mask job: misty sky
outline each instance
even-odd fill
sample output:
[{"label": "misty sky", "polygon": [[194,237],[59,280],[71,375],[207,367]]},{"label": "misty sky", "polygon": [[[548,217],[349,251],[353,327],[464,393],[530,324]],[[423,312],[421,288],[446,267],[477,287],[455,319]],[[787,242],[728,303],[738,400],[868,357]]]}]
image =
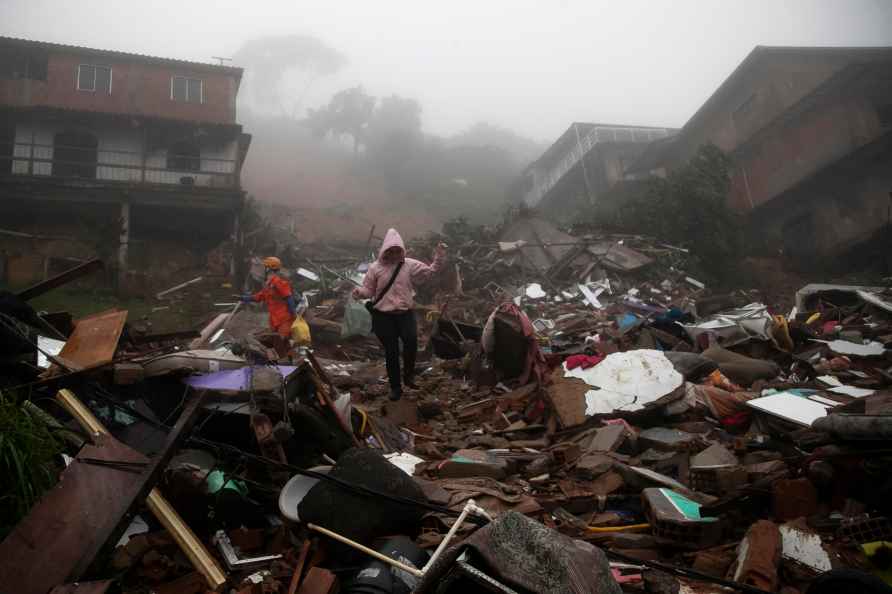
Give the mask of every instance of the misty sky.
[{"label": "misty sky", "polygon": [[376,96],[394,93],[417,98],[423,106],[425,131],[448,135],[483,119],[541,141],[553,141],[573,120],[680,127],[755,45],[892,45],[892,0],[652,0],[543,0],[357,1],[237,0],[0,0],[0,35],[20,37],[204,61],[213,56],[231,56],[245,39],[264,35],[294,33],[314,35],[346,54],[351,63],[343,72],[316,88],[308,103],[321,103],[335,90],[360,84]]}]

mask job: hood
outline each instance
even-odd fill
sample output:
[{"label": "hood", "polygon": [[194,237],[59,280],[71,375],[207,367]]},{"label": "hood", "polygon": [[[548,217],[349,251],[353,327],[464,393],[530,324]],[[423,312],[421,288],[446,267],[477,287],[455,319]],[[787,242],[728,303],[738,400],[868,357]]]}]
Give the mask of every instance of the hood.
[{"label": "hood", "polygon": [[380,261],[385,251],[392,247],[399,247],[403,253],[403,257],[405,257],[405,248],[403,240],[395,228],[390,228],[386,233],[379,251],[378,258]]}]

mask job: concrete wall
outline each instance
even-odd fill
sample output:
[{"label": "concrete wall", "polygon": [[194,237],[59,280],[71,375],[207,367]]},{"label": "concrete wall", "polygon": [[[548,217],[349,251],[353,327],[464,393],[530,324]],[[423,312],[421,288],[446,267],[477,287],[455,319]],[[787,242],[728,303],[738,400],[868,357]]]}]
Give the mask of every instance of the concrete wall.
[{"label": "concrete wall", "polygon": [[731,204],[738,209],[744,211],[760,206],[826,166],[865,145],[882,133],[875,106],[865,98],[840,98],[793,118],[790,122],[777,126],[762,137],[742,154],[736,156],[732,176]]},{"label": "concrete wall", "polygon": [[688,161],[702,144],[712,143],[726,152],[731,152],[757,131],[812,91],[836,72],[846,65],[848,58],[827,55],[811,56],[778,55],[776,59],[763,60],[743,76],[736,80],[733,86],[723,90],[721,97],[716,97],[715,105],[709,106],[684,128],[675,146],[670,166],[677,167]]},{"label": "concrete wall", "polygon": [[[236,123],[236,109],[237,79],[233,74],[190,67],[141,62],[120,57],[103,57],[55,51],[49,54],[47,81],[11,80],[0,80],[0,105],[27,106],[45,106],[79,110],[151,116],[214,123]],[[109,66],[112,70],[112,93],[77,90],[77,73],[79,64]],[[204,86],[204,103],[188,103],[171,100],[171,79],[174,75],[203,80]]]},{"label": "concrete wall", "polygon": [[750,217],[749,232],[751,239],[766,252],[783,254],[800,267],[813,268],[832,265],[830,258],[869,239],[889,223],[889,210],[892,205],[892,147],[887,147],[884,152],[860,159],[856,163],[830,168],[759,210],[759,217]]}]

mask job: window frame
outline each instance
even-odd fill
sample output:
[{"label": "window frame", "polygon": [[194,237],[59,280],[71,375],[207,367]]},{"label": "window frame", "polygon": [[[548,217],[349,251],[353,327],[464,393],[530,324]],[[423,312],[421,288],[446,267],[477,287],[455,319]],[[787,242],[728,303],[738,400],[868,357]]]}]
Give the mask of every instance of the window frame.
[{"label": "window frame", "polygon": [[[76,91],[91,92],[95,93],[100,92],[110,95],[112,94],[113,82],[113,68],[110,66],[99,64],[94,64],[82,63],[77,65],[76,74]],[[97,90],[96,85],[97,75],[96,77],[97,69],[106,69],[108,72],[108,87],[107,91],[103,90]],[[92,84],[92,88],[85,88],[81,86],[81,70],[86,67],[92,68],[94,74]]]},{"label": "window frame", "polygon": [[[204,87],[204,80],[200,78],[196,78],[182,75],[172,75],[170,79],[170,100],[181,103],[196,103],[200,105],[205,104]],[[174,81],[177,79],[181,79],[185,81],[185,98],[181,100],[176,98],[174,95]],[[198,101],[191,101],[189,91],[189,81],[199,81],[199,96]]]}]

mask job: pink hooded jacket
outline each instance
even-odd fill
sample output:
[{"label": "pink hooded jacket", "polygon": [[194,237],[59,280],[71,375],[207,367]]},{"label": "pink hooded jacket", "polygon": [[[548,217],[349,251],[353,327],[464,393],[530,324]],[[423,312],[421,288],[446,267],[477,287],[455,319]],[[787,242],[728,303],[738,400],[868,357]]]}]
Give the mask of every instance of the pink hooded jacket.
[{"label": "pink hooded jacket", "polygon": [[401,248],[404,263],[393,285],[382,299],[376,304],[375,309],[383,312],[408,311],[414,307],[415,284],[423,282],[442,268],[445,258],[441,250],[436,250],[433,263],[429,265],[412,258],[405,257],[405,248],[402,238],[395,229],[391,228],[386,233],[376,261],[371,263],[363,281],[363,285],[358,292],[362,298],[371,299],[378,295],[387,284],[398,262],[385,264],[382,260],[384,252],[391,247]]}]

